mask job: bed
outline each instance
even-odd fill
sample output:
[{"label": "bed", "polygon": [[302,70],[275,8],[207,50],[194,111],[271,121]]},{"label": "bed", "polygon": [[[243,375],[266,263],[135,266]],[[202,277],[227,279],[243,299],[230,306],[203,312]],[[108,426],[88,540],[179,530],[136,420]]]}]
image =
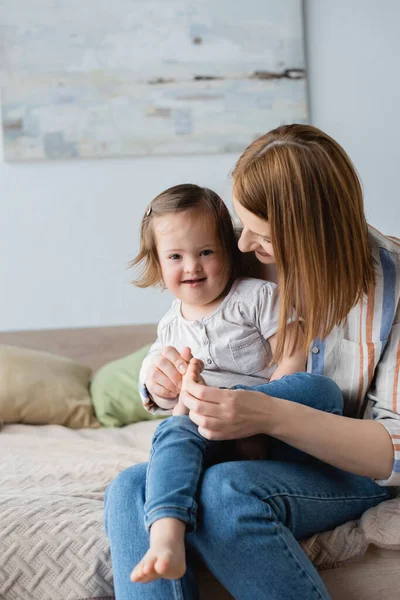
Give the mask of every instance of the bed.
[{"label": "bed", "polygon": [[[110,600],[114,598],[109,547],[103,528],[103,498],[105,488],[118,472],[135,463],[146,461],[157,420],[128,425],[124,427],[71,429],[60,425],[7,424],[2,427],[0,434],[0,599],[8,600]],[[398,577],[400,570],[400,500],[394,499],[365,514],[361,520],[305,541],[302,546],[318,568],[333,600],[394,600],[399,598]],[[104,364],[133,352],[155,338],[155,325],[77,329],[0,333],[0,344],[41,350],[71,358],[95,371]],[[199,564],[199,577],[202,598],[209,600],[227,600],[231,598],[208,572]]]}]

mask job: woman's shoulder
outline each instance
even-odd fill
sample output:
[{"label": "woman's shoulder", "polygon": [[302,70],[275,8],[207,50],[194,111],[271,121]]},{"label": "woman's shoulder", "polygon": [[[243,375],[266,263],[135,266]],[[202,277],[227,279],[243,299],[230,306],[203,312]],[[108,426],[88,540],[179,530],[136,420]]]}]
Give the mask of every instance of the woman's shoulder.
[{"label": "woman's shoulder", "polygon": [[385,235],[370,225],[368,227],[368,239],[369,245],[374,255],[389,254],[400,269],[400,239],[391,235]]},{"label": "woman's shoulder", "polygon": [[[399,305],[400,299],[400,240],[392,236],[386,236],[369,225],[369,244],[375,264],[376,282],[375,282],[378,295],[382,295],[385,299],[384,305],[387,307],[390,298],[393,310]],[[379,303],[375,307],[375,311],[380,310]]]},{"label": "woman's shoulder", "polygon": [[375,272],[376,276],[375,285],[352,309],[343,323],[338,326],[340,337],[360,344],[385,343],[390,335],[393,325],[398,321],[400,314],[400,240],[386,236],[369,225],[369,244],[375,264]]}]

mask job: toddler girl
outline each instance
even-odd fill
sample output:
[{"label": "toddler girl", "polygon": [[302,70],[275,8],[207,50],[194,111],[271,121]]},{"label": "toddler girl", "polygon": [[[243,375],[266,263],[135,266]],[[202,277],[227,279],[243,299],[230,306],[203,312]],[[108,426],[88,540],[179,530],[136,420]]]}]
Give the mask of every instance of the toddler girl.
[{"label": "toddler girl", "polygon": [[[270,388],[272,381],[290,375],[307,378],[304,372],[306,357],[303,348],[301,328],[294,314],[289,321],[283,357],[279,364],[272,364],[278,329],[278,292],[276,284],[257,279],[240,277],[240,258],[233,223],[227,207],[214,191],[194,185],[177,185],[163,192],[152,201],[142,221],[140,251],[131,266],[143,266],[142,276],[134,282],[140,287],[161,284],[175,296],[172,306],[159,323],[157,340],[143,364],[139,386],[145,408],[152,412],[174,413],[172,417],[162,422],[155,431],[147,474],[145,524],[150,533],[150,549],[131,573],[132,581],[145,583],[159,577],[174,579],[182,577],[185,571],[184,534],[196,527],[196,494],[203,470],[208,464],[226,459],[263,457],[262,448],[250,438],[240,441],[235,451],[230,442],[212,442],[200,436],[197,426],[186,416],[188,411],[179,400],[179,388],[174,399],[166,398],[160,385],[160,395],[150,394],[145,385],[147,368],[153,356],[166,346],[171,346],[187,356],[193,356],[187,376],[216,387],[252,387],[276,397],[284,397],[284,389]],[[342,413],[341,393],[335,406],[313,406],[331,412]],[[171,381],[165,381],[165,389],[171,389]],[[180,390],[186,384],[183,376]],[[260,436],[263,444],[266,436]]]}]

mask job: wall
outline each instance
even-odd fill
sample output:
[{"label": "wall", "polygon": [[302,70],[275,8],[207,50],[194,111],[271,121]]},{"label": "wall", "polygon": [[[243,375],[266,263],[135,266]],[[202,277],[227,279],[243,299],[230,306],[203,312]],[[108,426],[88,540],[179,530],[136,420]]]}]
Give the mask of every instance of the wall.
[{"label": "wall", "polygon": [[400,201],[398,174],[400,162],[399,125],[400,90],[400,37],[397,29],[400,19],[400,3],[396,0],[387,0],[380,2],[373,0],[306,0],[305,7],[310,99],[312,122],[332,135],[343,145],[353,160],[363,181],[367,216],[370,222],[380,230],[400,237]]},{"label": "wall", "polygon": [[[170,304],[170,296],[151,290],[138,290],[129,284],[130,275],[125,268],[137,249],[139,220],[150,199],[163,188],[184,181],[208,185],[229,200],[230,192],[229,173],[236,159],[236,155],[210,155],[163,158],[39,163],[0,164],[0,283],[0,330],[27,329],[155,322]],[[397,173],[400,163],[399,129],[397,115],[400,97],[400,77],[397,60],[400,55],[400,40],[396,25],[400,19],[400,4],[395,0],[378,3],[373,0],[335,0],[305,0],[305,10],[311,115],[311,121],[338,139],[353,159],[364,183],[367,215],[371,223],[383,231],[400,236],[400,208]]]},{"label": "wall", "polygon": [[208,185],[227,197],[227,174],[233,163],[233,156],[204,156],[155,159],[86,161],[51,163],[0,164],[1,197],[0,240],[0,279],[2,286],[0,298],[0,330],[44,328],[154,322],[164,313],[171,300],[167,293],[137,289],[128,283],[132,275],[125,269],[138,248],[140,219],[149,201],[161,190],[174,184],[186,181]]}]

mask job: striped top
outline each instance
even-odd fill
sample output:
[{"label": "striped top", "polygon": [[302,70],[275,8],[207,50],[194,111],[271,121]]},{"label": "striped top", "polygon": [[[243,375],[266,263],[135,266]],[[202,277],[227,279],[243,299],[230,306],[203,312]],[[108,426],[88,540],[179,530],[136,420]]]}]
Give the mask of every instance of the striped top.
[{"label": "striped top", "polygon": [[400,486],[400,240],[386,237],[370,226],[369,231],[369,242],[376,265],[376,283],[365,298],[351,310],[344,323],[336,327],[328,337],[322,341],[317,339],[311,346],[308,357],[307,371],[316,374],[323,374],[334,380],[343,392],[346,415],[377,420],[385,427],[391,437],[395,453],[392,473],[388,480],[376,482],[382,485]]},{"label": "striped top", "polygon": [[[334,380],[343,392],[345,407],[345,415],[353,417],[375,419],[385,427],[391,437],[395,454],[392,472],[388,479],[376,482],[381,485],[400,486],[400,241],[394,238],[386,237],[370,226],[369,231],[369,241],[376,267],[376,280],[375,285],[364,299],[351,310],[346,320],[334,329],[329,336],[322,341],[318,339],[311,345],[307,363],[307,371],[316,374],[322,374]],[[139,388],[144,404],[149,403],[149,396],[144,384],[145,368],[141,372]]]}]

